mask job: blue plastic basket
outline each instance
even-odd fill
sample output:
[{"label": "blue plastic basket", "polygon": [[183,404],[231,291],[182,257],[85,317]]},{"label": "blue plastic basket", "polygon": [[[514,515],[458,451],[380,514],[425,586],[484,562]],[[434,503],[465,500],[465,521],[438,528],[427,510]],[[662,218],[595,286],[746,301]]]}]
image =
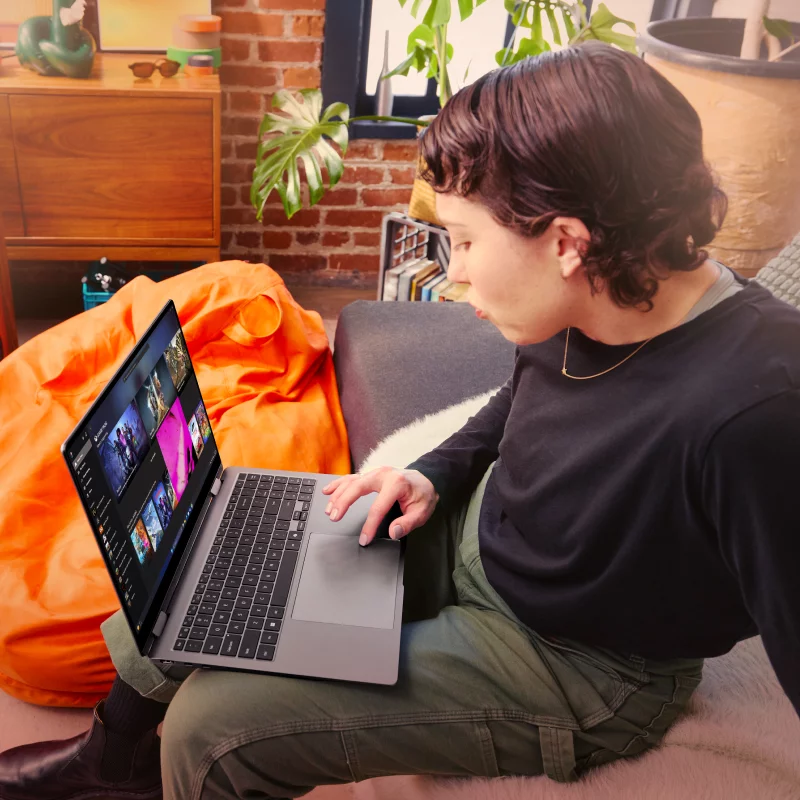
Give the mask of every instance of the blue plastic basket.
[{"label": "blue plastic basket", "polygon": [[88,310],[104,303],[113,296],[113,292],[91,291],[88,289],[86,284],[82,284],[82,293],[84,310]]},{"label": "blue plastic basket", "polygon": [[[87,284],[82,284],[82,294],[84,311],[98,306],[106,302],[113,296],[114,292],[92,291],[87,288]],[[140,272],[155,281],[160,281],[178,274],[195,267],[201,266],[206,262],[189,262],[182,268],[147,271]]]}]

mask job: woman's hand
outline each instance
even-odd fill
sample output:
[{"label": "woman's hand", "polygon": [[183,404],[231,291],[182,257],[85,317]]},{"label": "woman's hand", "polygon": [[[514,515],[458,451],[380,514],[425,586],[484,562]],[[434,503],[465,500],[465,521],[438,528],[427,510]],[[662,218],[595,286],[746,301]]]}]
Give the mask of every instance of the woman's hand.
[{"label": "woman's hand", "polygon": [[375,537],[378,527],[396,501],[404,514],[392,523],[390,533],[391,539],[400,539],[429,520],[432,515],[439,498],[431,481],[416,470],[402,470],[389,467],[380,467],[364,474],[347,475],[336,479],[323,488],[322,493],[332,495],[325,511],[333,522],[342,518],[354,501],[363,496],[375,492],[379,493],[369,511],[359,539],[361,545],[368,545]]}]

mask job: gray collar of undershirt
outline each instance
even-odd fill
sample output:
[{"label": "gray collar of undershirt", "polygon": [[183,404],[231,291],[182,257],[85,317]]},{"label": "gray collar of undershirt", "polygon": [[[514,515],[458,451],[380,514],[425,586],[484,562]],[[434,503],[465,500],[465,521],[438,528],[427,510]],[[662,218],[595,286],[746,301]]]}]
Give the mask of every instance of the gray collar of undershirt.
[{"label": "gray collar of undershirt", "polygon": [[710,259],[719,269],[719,276],[715,282],[701,297],[681,322],[682,325],[694,319],[744,288],[736,279],[734,273],[726,266]]}]

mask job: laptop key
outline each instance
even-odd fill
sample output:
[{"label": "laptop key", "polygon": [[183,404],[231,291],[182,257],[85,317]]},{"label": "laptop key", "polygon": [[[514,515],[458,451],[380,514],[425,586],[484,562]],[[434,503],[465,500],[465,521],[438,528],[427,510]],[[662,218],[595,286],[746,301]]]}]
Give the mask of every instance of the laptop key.
[{"label": "laptop key", "polygon": [[207,627],[211,624],[212,618],[208,615],[198,615],[195,620],[195,625],[198,626]]},{"label": "laptop key", "polygon": [[261,592],[257,592],[254,598],[254,603],[261,605],[269,605],[271,600],[271,593]]},{"label": "laptop key", "polygon": [[231,618],[231,612],[217,611],[214,616],[213,621],[219,624],[225,624],[229,622]]},{"label": "laptop key", "polygon": [[273,497],[268,500],[266,506],[266,514],[270,514],[277,515],[279,512],[281,507],[281,503],[279,499]]},{"label": "laptop key", "polygon": [[274,582],[277,577],[277,572],[264,571],[260,579],[265,582]]},{"label": "laptop key", "polygon": [[248,612],[244,610],[240,609],[236,609],[232,614],[232,620],[237,621],[246,622],[248,618]]},{"label": "laptop key", "polygon": [[186,640],[182,639],[177,639],[173,647],[173,649],[178,651],[182,651],[186,642]]},{"label": "laptop key", "polygon": [[299,530],[295,531],[290,531],[289,534],[288,539],[292,541],[301,541],[303,535],[302,531]]},{"label": "laptop key", "polygon": [[270,532],[260,532],[256,537],[256,546],[261,545],[268,545],[270,538]]},{"label": "laptop key", "polygon": [[310,508],[310,502],[303,502],[302,511],[306,512],[311,509]]},{"label": "laptop key", "polygon": [[227,569],[222,568],[217,566],[212,573],[212,577],[217,580],[224,580],[227,574]]},{"label": "laptop key", "polygon": [[239,590],[238,596],[243,597],[253,597],[256,592],[256,587],[243,585]]},{"label": "laptop key", "polygon": [[187,615],[196,615],[198,610],[197,606],[194,605],[190,605],[187,611]]},{"label": "laptop key", "polygon": [[[263,540],[259,541],[261,534],[257,537],[257,543],[253,547],[253,553],[265,555],[268,550],[268,546]],[[264,537],[267,539],[270,537]]]},{"label": "laptop key", "polygon": [[204,640],[206,636],[207,632],[207,628],[200,628],[195,627],[191,631],[188,638],[195,639]]},{"label": "laptop key", "polygon": [[[286,523],[287,529],[276,529],[273,534],[273,538],[272,542],[273,546],[277,546],[277,542],[287,539],[288,528],[288,523]],[[282,523],[278,523],[279,526]]]},{"label": "laptop key", "polygon": [[245,622],[231,622],[228,626],[228,634],[242,634],[245,629]]},{"label": "laptop key", "polygon": [[182,627],[179,632],[178,637],[181,638],[187,638],[191,629],[188,627]]},{"label": "laptop key", "polygon": [[262,630],[264,623],[264,618],[254,617],[250,617],[247,622],[247,629]]},{"label": "laptop key", "polygon": [[243,636],[238,655],[241,658],[254,658],[257,649],[259,645],[259,641],[260,635],[258,631],[246,631]]},{"label": "laptop key", "polygon": [[215,592],[206,592],[206,593],[204,598],[206,602],[211,603],[216,603],[219,599],[219,593]]},{"label": "laptop key", "polygon": [[234,566],[230,568],[230,577],[242,577],[245,573],[245,566]]},{"label": "laptop key", "polygon": [[291,541],[287,541],[286,546],[286,550],[299,551],[301,544],[300,542]]},{"label": "laptop key", "polygon": [[233,657],[237,656],[241,640],[241,635],[232,635],[230,634],[225,637],[220,653],[221,655]]},{"label": "laptop key", "polygon": [[253,575],[254,574],[249,574],[244,576],[242,583],[242,585],[256,586],[259,580],[259,576]]},{"label": "laptop key", "polygon": [[202,648],[202,641],[189,639],[186,641],[186,645],[184,649],[185,652],[201,652]]},{"label": "laptop key", "polygon": [[251,564],[263,564],[265,560],[265,555],[263,554],[255,553],[251,555],[249,560]]},{"label": "laptop key", "polygon": [[235,604],[236,608],[241,609],[249,609],[253,603],[252,598],[246,597],[241,597],[236,600]]},{"label": "laptop key", "polygon": [[206,615],[213,614],[215,610],[215,604],[211,603],[204,603],[199,606],[200,613]]},{"label": "laptop key", "polygon": [[246,573],[253,575],[259,575],[261,571],[261,565],[256,563],[254,564],[249,564],[246,568]]},{"label": "laptop key", "polygon": [[208,590],[217,592],[220,591],[224,588],[223,582],[218,580],[213,580],[208,582]]},{"label": "laptop key", "polygon": [[222,593],[223,600],[235,600],[238,595],[238,590],[234,588],[226,588]]},{"label": "laptop key", "polygon": [[271,631],[276,632],[280,631],[281,627],[282,621],[273,619],[265,619],[264,631]]},{"label": "laptop key", "polygon": [[274,645],[260,645],[257,652],[257,658],[261,660],[265,660],[272,661],[274,657],[275,649]]},{"label": "laptop key", "polygon": [[298,523],[297,529],[300,531],[304,531],[306,523],[302,521]]},{"label": "laptop key", "polygon": [[284,615],[284,609],[279,607],[270,607],[268,613],[268,617],[275,619],[282,619]]},{"label": "laptop key", "polygon": [[193,595],[191,602],[194,605],[199,604],[202,600],[202,587],[198,587],[198,592]]},{"label": "laptop key", "polygon": [[261,638],[261,644],[276,645],[278,638],[278,633],[270,631],[262,633]]},{"label": "laptop key", "polygon": [[[234,609],[235,599],[221,600],[217,609],[220,612],[229,612]],[[234,589],[229,591],[235,591]]]},{"label": "laptop key", "polygon": [[194,617],[190,616],[186,616],[183,622],[183,626],[192,626],[194,622]]},{"label": "laptop key", "polygon": [[218,568],[227,570],[231,565],[231,559],[218,558],[216,565]]},{"label": "laptop key", "polygon": [[224,636],[226,632],[226,624],[216,623],[209,627],[209,636]]},{"label": "laptop key", "polygon": [[247,566],[250,547],[240,547],[237,551],[238,554],[233,558],[233,565],[238,566]]},{"label": "laptop key", "polygon": [[214,539],[214,544],[218,546],[221,546],[223,542],[223,537],[224,536],[220,535]]},{"label": "laptop key", "polygon": [[295,545],[299,548],[299,544],[294,542],[287,542],[287,548],[284,554],[275,585],[272,604],[276,606],[285,607],[288,598],[295,567],[298,559],[298,552],[288,549],[290,546]]},{"label": "laptop key", "polygon": [[252,617],[265,617],[267,612],[267,607],[258,605],[253,605],[250,611]]},{"label": "laptop key", "polygon": [[222,637],[215,637],[211,636],[206,641],[201,652],[208,654],[219,654],[223,641]]}]

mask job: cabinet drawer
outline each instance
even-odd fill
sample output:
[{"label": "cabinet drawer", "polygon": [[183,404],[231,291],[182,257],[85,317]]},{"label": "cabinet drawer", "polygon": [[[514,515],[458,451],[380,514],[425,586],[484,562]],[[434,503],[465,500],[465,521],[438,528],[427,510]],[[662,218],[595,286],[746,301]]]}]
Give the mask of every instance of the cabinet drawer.
[{"label": "cabinet drawer", "polygon": [[0,212],[3,218],[3,227],[5,236],[24,236],[24,230],[13,140],[8,96],[0,94]]},{"label": "cabinet drawer", "polygon": [[9,100],[27,237],[53,237],[113,240],[213,239],[213,116],[211,100],[186,98],[93,97],[13,95]]}]

